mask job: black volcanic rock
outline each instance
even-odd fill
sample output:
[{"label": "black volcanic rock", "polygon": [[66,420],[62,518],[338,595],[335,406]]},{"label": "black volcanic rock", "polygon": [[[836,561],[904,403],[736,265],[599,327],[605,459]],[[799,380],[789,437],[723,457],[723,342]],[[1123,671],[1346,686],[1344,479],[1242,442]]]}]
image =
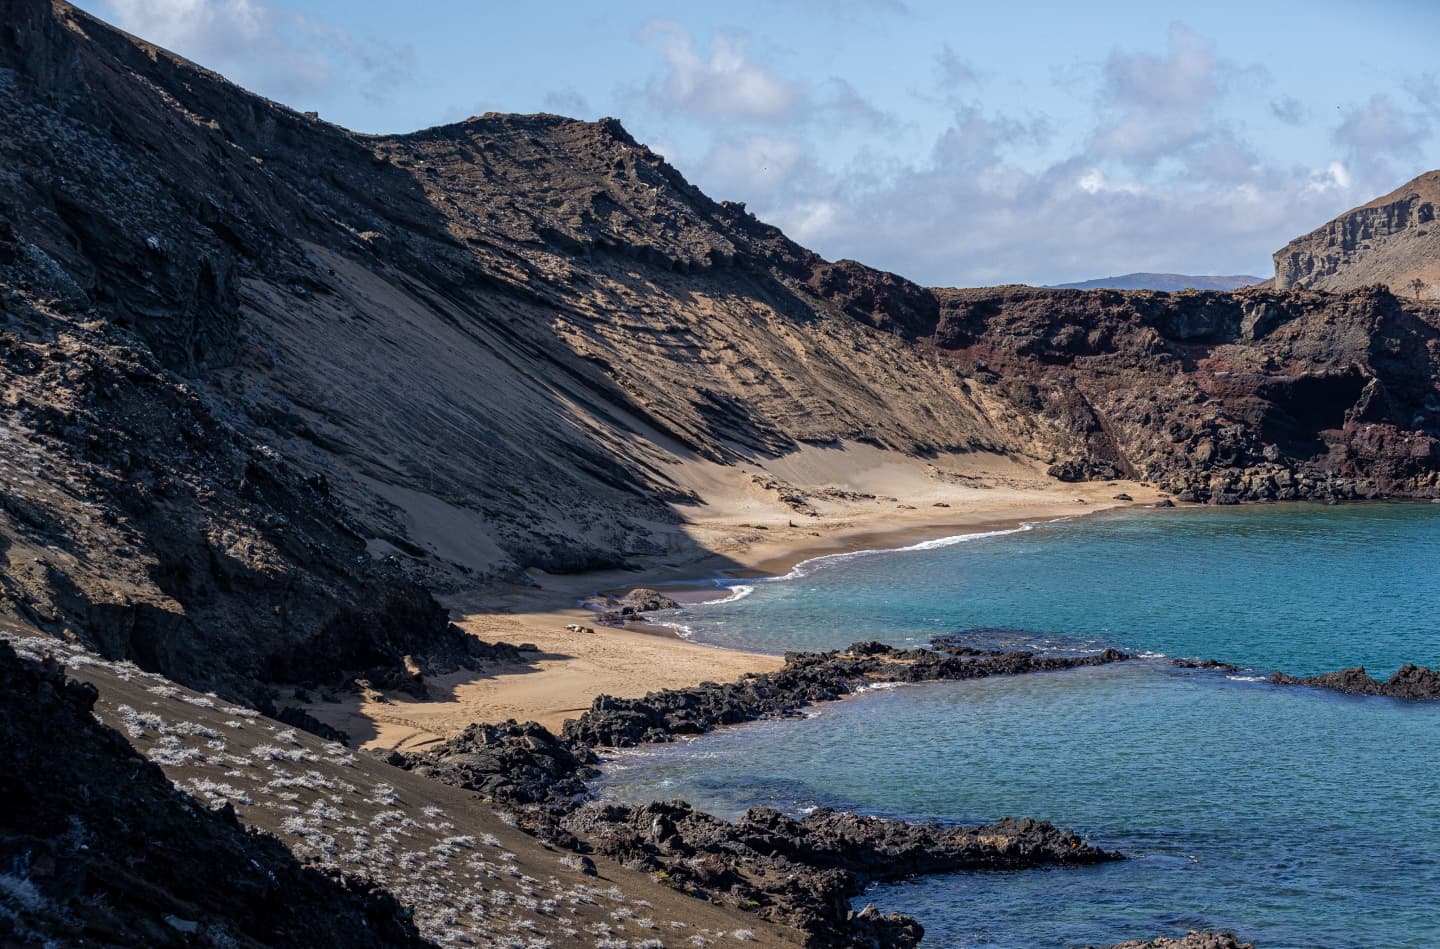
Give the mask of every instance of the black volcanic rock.
[{"label": "black volcanic rock", "polygon": [[1099,655],[1082,657],[1048,657],[1023,651],[979,650],[948,644],[942,637],[928,649],[898,649],[874,642],[853,644],[847,650],[825,653],[786,653],[784,667],[774,673],[750,674],[731,684],[705,683],[692,688],[654,692],[638,699],[619,699],[604,694],[593,700],[591,708],[577,720],[566,721],[563,733],[568,740],[596,747],[628,747],[647,742],[662,742],[772,715],[788,715],[816,702],[831,701],[874,683],[955,680],[1062,670],[1103,664],[1132,658],[1112,648]]},{"label": "black volcanic rock", "polygon": [[1440,700],[1440,673],[1427,667],[1405,664],[1387,680],[1377,680],[1369,676],[1363,667],[1354,667],[1310,677],[1296,677],[1280,672],[1273,673],[1268,681],[1280,685],[1296,685],[1327,689],[1350,694],[1379,696],[1420,701]]},{"label": "black volcanic rock", "polygon": [[1256,949],[1253,943],[1243,942],[1232,932],[1211,932],[1193,931],[1182,937],[1163,937],[1148,941],[1142,940],[1129,941],[1105,947],[1090,946],[1083,949]]},{"label": "black volcanic rock", "polygon": [[1200,660],[1184,658],[1170,660],[1172,665],[1181,668],[1213,670],[1229,673],[1238,672],[1240,667],[1211,658]]},{"label": "black volcanic rock", "polygon": [[913,920],[870,912],[862,916],[849,909],[849,903],[869,882],[918,874],[967,870],[1013,870],[1046,866],[1082,865],[1121,859],[1045,822],[1009,819],[978,827],[946,827],[885,820],[819,809],[799,821],[768,808],[753,808],[732,824],[699,811],[680,801],[633,806],[597,802],[580,808],[565,820],[565,826],[608,857],[662,875],[672,886],[702,898],[732,900],[766,918],[809,932],[814,946],[913,946],[924,932]]},{"label": "black volcanic rock", "polygon": [[807,932],[816,946],[913,946],[924,931],[913,919],[848,907],[868,881],[963,869],[1011,870],[1037,866],[1082,864],[1121,859],[1045,822],[1009,819],[978,828],[951,828],[863,817],[821,809],[798,821],[766,808],[753,809],[733,825],[679,802],[633,807],[587,800],[595,747],[626,747],[705,731],[840,698],[867,684],[977,678],[1088,667],[1131,658],[1115,650],[1080,658],[1036,656],[1030,652],[977,650],[941,639],[927,649],[898,649],[876,642],[858,643],[841,652],[788,654],[780,672],[743,677],[739,682],[652,693],[636,701],[600,696],[578,720],[568,721],[560,738],[537,724],[472,725],[460,735],[426,751],[390,754],[391,763],[482,794],[519,812],[520,825],[555,846],[597,852],[654,873],[678,889],[706,899],[720,900]]},{"label": "black volcanic rock", "polygon": [[501,724],[473,724],[438,747],[414,754],[391,753],[390,760],[399,766],[480,793],[502,803],[527,804],[564,801],[586,793],[586,781],[598,773],[591,766],[595,758],[585,747],[577,748],[534,722],[520,723],[511,720]]}]

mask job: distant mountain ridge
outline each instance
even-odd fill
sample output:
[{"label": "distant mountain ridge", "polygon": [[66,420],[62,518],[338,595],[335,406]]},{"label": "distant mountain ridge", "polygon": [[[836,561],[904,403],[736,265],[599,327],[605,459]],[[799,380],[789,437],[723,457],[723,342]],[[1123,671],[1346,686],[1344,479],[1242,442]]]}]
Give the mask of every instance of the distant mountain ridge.
[{"label": "distant mountain ridge", "polygon": [[1434,298],[1440,283],[1440,229],[1434,220],[1440,203],[1440,169],[1424,173],[1390,193],[1351,210],[1286,245],[1274,254],[1276,289],[1304,288],[1337,292],[1381,283],[1398,295]]},{"label": "distant mountain ridge", "polygon": [[1231,291],[1263,282],[1264,278],[1251,275],[1191,275],[1168,273],[1137,272],[1118,276],[1113,276],[1078,282],[1052,285],[1046,289],[1072,289],[1087,290],[1100,289],[1177,291],[1187,289],[1223,291]]}]

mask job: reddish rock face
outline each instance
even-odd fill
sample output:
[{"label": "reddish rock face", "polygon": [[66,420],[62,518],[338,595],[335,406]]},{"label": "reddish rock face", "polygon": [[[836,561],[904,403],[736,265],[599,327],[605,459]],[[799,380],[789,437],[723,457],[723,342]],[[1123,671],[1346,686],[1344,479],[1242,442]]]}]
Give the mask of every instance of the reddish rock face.
[{"label": "reddish rock face", "polygon": [[1030,412],[1026,423],[1045,430],[1058,457],[1054,473],[1069,480],[1120,473],[1157,482],[1201,500],[1264,500],[1392,495],[1427,496],[1435,491],[1440,427],[1440,306],[1401,300],[1379,287],[1339,294],[1251,289],[1230,294],[1050,291],[1020,288],[938,291],[942,313],[932,333],[918,341]]}]

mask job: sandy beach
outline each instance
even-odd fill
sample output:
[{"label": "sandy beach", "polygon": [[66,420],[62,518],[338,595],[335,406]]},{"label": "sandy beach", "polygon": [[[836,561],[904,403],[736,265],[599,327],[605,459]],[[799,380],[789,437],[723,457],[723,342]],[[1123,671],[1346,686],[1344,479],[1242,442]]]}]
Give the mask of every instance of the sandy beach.
[{"label": "sandy beach", "polygon": [[[532,570],[533,587],[516,585],[454,595],[445,601],[458,625],[482,640],[534,645],[525,662],[429,678],[430,700],[380,693],[305,706],[318,718],[347,732],[358,747],[410,750],[439,741],[473,723],[531,719],[553,730],[585,710],[599,694],[635,698],[653,690],[727,680],[780,667],[780,657],[711,647],[682,640],[667,627],[637,622],[624,629],[602,626],[582,601],[598,592],[655,586],[692,600],[718,577],[776,576],[813,557],[864,549],[895,548],[955,534],[1010,529],[1030,522],[1072,517],[1120,506],[1152,504],[1162,495],[1150,486],[1125,481],[1066,484],[1047,477],[1038,467],[995,456],[961,456],[930,465],[862,445],[837,449],[810,449],[758,466],[724,467],[698,463],[681,475],[706,502],[687,510],[671,554],[643,559],[638,568],[558,576]],[[576,633],[569,625],[595,630]]]}]

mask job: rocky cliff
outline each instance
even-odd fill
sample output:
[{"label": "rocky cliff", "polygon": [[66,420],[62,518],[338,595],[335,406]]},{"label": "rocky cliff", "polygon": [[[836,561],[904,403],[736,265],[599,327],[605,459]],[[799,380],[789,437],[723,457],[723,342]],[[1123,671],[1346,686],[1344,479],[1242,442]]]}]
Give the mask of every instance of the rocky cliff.
[{"label": "rocky cliff", "polygon": [[743,479],[808,447],[864,444],[916,463],[985,452],[1041,465],[1063,480],[1142,476],[1198,501],[1436,495],[1438,306],[1371,289],[1333,295],[1308,290],[1168,293],[1031,289],[931,290],[851,261],[825,262],[735,204],[712,202],[616,122],[492,114],[403,136],[361,136],[255,96],[61,3],[0,0],[0,444],[0,615],[202,686],[264,699],[267,683],[362,678],[400,685],[420,674],[479,660],[426,592],[523,578],[522,569],[583,570],[695,545],[683,524],[719,480]]},{"label": "rocky cliff", "polygon": [[1374,284],[1386,285],[1397,295],[1434,299],[1440,283],[1440,230],[1434,221],[1440,202],[1440,171],[1430,171],[1384,196],[1349,211],[1308,234],[1296,239],[1274,254],[1275,270],[1274,285],[1277,289],[1300,288],[1341,291]]}]

